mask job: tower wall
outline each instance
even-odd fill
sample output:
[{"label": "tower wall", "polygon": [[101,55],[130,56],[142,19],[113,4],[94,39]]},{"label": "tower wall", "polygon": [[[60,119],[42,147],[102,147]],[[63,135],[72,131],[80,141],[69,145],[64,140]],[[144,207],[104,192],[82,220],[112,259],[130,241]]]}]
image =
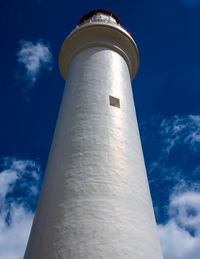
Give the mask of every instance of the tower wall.
[{"label": "tower wall", "polygon": [[[130,76],[127,64],[119,54],[112,50],[102,47],[94,47],[83,51],[76,56],[72,62],[68,74],[68,81],[64,93],[44,181],[39,203],[39,208],[35,218],[31,236],[25,258],[50,259],[100,258],[131,259],[137,259],[162,258],[159,245],[152,206],[146,174],[132,95]],[[118,98],[120,102],[120,108],[110,105],[110,96]]]},{"label": "tower wall", "polygon": [[163,259],[160,247],[146,173],[135,111],[131,83],[137,70],[138,63],[136,46],[132,39],[123,28],[117,25],[100,22],[91,24],[82,25],[74,30],[65,41],[61,51],[60,62],[61,73],[67,81],[64,92],[47,166],[39,201],[24,259],[118,259]]}]

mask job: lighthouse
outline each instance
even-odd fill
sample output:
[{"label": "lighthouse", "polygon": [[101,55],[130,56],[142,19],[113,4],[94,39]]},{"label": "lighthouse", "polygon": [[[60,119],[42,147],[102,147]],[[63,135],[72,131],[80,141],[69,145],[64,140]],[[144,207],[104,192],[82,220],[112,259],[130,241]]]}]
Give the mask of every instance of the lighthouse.
[{"label": "lighthouse", "polygon": [[131,82],[136,75],[139,63],[138,51],[135,42],[128,32],[121,25],[117,16],[110,12],[103,10],[93,10],[82,17],[75,29],[71,32],[62,45],[59,58],[60,72],[66,83],[46,169],[43,183],[24,259],[163,259],[157,232],[156,225],[146,172],[135,110]]}]

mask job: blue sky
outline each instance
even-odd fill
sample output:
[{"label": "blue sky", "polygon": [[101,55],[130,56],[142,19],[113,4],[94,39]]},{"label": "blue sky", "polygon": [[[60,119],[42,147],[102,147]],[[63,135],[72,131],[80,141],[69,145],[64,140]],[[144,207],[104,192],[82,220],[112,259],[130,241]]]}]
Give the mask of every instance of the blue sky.
[{"label": "blue sky", "polygon": [[138,73],[132,85],[145,160],[162,249],[166,259],[199,259],[200,249],[200,103],[200,36],[199,32],[200,18],[200,0],[161,0],[107,1],[78,1],[74,2],[45,0],[14,1],[10,0],[0,2],[1,51],[0,72],[1,83],[0,92],[0,115],[2,123],[0,129],[0,259],[20,259],[23,255],[37,202],[42,179],[46,164],[64,86],[64,82],[59,72],[58,65],[58,56],[62,42],[75,26],[83,15],[93,9],[105,9],[114,13],[119,17],[122,25],[130,31],[138,46],[140,57],[140,65]]}]

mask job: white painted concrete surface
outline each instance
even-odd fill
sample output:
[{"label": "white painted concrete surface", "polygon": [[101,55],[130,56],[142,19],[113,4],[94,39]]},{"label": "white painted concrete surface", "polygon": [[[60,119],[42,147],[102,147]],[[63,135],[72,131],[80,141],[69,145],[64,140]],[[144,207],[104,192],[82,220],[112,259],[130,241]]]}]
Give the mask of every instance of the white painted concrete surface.
[{"label": "white painted concrete surface", "polygon": [[[77,53],[73,58],[67,72],[67,83],[65,89],[51,149],[46,170],[38,207],[31,232],[24,259],[163,259],[158,238],[141,146],[132,94],[129,66],[123,57],[116,51],[104,46],[92,46]],[[110,105],[110,96],[120,99],[120,108]]]}]

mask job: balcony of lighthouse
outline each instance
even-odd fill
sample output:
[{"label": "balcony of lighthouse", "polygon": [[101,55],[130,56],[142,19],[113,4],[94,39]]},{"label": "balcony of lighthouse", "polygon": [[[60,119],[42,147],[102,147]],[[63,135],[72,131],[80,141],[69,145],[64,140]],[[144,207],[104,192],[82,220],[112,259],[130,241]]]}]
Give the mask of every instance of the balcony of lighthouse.
[{"label": "balcony of lighthouse", "polygon": [[81,26],[86,25],[97,23],[104,24],[110,24],[120,28],[124,30],[131,36],[132,36],[130,32],[125,29],[120,23],[120,21],[116,15],[111,12],[105,10],[99,9],[98,10],[94,10],[88,13],[81,18],[77,26],[75,27],[77,28]]},{"label": "balcony of lighthouse", "polygon": [[78,24],[78,26],[80,26],[87,23],[102,22],[116,24],[120,24],[120,22],[117,16],[110,12],[104,10],[98,9],[100,10],[94,10],[88,13],[81,18]]}]

